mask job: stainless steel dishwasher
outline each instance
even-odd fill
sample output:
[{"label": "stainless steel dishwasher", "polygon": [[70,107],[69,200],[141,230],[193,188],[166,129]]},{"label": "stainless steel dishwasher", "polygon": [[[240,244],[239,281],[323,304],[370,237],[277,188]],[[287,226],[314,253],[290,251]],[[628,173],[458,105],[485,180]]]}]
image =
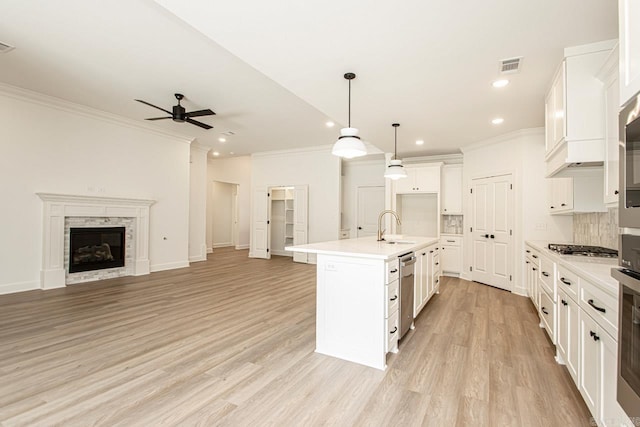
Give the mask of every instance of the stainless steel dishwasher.
[{"label": "stainless steel dishwasher", "polygon": [[410,252],[399,257],[400,273],[400,333],[399,337],[402,338],[410,328],[413,322],[414,289],[415,279],[415,268],[416,258],[414,253]]}]

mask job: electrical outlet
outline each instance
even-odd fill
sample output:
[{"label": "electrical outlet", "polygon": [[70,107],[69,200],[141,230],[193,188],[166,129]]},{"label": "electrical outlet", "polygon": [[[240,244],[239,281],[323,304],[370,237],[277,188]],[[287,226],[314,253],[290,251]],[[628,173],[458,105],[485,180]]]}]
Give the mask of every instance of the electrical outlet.
[{"label": "electrical outlet", "polygon": [[547,224],[545,223],[536,223],[535,226],[535,230],[542,231],[547,230]]}]

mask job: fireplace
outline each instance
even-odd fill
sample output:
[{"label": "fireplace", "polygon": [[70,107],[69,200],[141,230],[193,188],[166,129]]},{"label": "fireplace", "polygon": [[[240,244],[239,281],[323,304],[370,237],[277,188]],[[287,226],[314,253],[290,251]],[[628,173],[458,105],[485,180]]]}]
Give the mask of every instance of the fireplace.
[{"label": "fireplace", "polygon": [[115,268],[122,267],[125,265],[125,227],[82,227],[80,228],[70,228],[70,235],[69,258],[69,273]]}]

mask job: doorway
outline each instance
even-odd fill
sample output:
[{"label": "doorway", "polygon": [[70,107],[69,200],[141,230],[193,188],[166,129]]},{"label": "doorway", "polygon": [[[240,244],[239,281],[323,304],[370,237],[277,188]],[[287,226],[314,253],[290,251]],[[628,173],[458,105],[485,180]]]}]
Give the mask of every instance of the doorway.
[{"label": "doorway", "polygon": [[357,186],[357,205],[356,210],[357,214],[356,237],[377,236],[377,226],[378,216],[385,208],[385,186]]},{"label": "doorway", "polygon": [[215,250],[215,248],[228,247],[234,247],[238,245],[238,235],[239,231],[238,222],[238,185],[219,181],[213,181],[211,189],[210,220],[210,226],[207,232],[208,241],[207,246]]},{"label": "doorway", "polygon": [[510,291],[512,290],[513,252],[513,229],[514,205],[512,179],[512,174],[473,179],[472,182],[471,199],[473,212],[472,227],[472,280],[478,282]]}]

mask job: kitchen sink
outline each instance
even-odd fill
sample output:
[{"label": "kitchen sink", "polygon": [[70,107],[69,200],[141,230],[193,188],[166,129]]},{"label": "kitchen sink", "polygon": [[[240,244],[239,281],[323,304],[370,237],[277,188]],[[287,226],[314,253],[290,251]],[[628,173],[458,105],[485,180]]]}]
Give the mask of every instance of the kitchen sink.
[{"label": "kitchen sink", "polygon": [[390,244],[415,244],[416,242],[417,241],[401,240],[391,240],[393,241],[388,241],[385,243]]}]

